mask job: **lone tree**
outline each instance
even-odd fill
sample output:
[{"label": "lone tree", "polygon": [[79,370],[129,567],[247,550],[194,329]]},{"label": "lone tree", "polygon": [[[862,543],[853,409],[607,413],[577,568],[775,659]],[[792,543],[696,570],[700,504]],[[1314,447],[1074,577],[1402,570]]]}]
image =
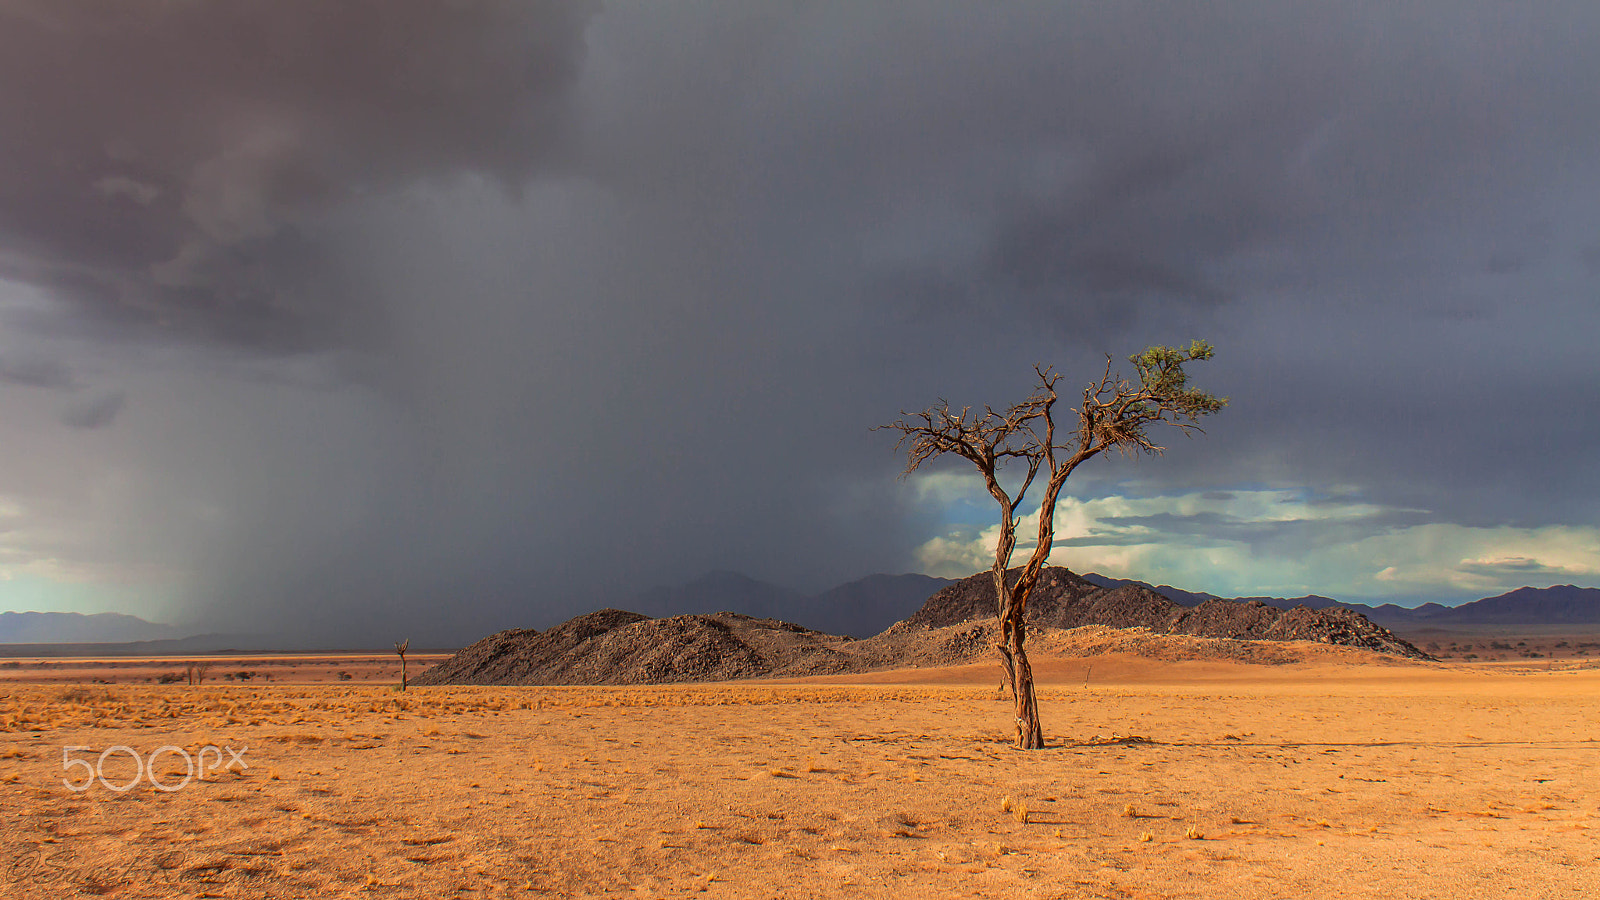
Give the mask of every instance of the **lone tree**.
[{"label": "lone tree", "polygon": [[[946,401],[882,427],[901,433],[896,446],[907,450],[906,477],[930,459],[952,453],[976,465],[1002,513],[992,572],[999,629],[998,648],[1015,704],[1018,749],[1038,749],[1044,746],[1031,669],[1025,650],[1025,617],[1028,598],[1051,552],[1057,499],[1066,480],[1081,463],[1110,449],[1129,455],[1163,453],[1146,430],[1154,423],[1172,424],[1186,433],[1198,429],[1198,418],[1221,411],[1227,400],[1188,386],[1184,363],[1211,359],[1214,350],[1207,342],[1195,341],[1187,348],[1153,346],[1130,358],[1137,376],[1129,380],[1114,372],[1109,354],[1102,377],[1084,388],[1075,428],[1058,430],[1055,418],[1060,376],[1050,367],[1033,367],[1039,381],[1031,396],[1001,412],[992,407],[952,409]],[[1007,571],[1015,548],[1017,511],[1041,471],[1047,475],[1038,512],[1038,540],[1026,564],[1008,580]],[[1012,462],[1026,471],[1013,494],[1000,483],[1001,472]]]},{"label": "lone tree", "polygon": [[404,692],[407,687],[406,661],[405,657],[409,647],[409,638],[394,644],[395,649],[400,658],[402,666],[400,690]]}]

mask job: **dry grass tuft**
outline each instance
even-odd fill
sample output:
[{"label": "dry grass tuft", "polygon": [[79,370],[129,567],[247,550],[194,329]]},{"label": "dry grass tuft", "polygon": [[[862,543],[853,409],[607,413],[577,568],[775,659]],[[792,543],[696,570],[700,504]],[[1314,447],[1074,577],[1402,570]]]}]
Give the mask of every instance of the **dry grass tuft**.
[{"label": "dry grass tuft", "polygon": [[881,818],[876,822],[886,834],[897,837],[908,838],[917,837],[916,830],[918,823],[915,817],[904,811],[893,815]]},{"label": "dry grass tuft", "polygon": [[97,690],[82,686],[75,686],[65,689],[57,698],[60,702],[74,703],[85,705],[111,703],[110,691],[103,689]]}]

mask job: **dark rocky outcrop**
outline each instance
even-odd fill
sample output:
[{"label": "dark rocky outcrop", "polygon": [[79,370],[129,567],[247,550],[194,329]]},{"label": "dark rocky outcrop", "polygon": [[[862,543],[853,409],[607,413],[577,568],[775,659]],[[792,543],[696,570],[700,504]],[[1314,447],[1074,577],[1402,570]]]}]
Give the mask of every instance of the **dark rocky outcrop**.
[{"label": "dark rocky outcrop", "polygon": [[1313,610],[1306,607],[1297,607],[1280,613],[1261,633],[1264,639],[1282,641],[1300,640],[1362,648],[1409,658],[1431,660],[1431,656],[1355,611],[1338,607]]},{"label": "dark rocky outcrop", "polygon": [[[946,586],[931,596],[920,609],[897,627],[937,628],[986,617],[991,618],[997,615],[995,591],[991,574],[986,571]],[[1064,568],[1049,567],[1042,571],[1031,595],[1027,617],[1027,622],[1056,627],[1074,627],[1085,622],[1062,623],[1080,618],[1076,610],[1082,599],[1107,592]],[[1008,581],[1013,584],[1016,570]]]},{"label": "dark rocky outcrop", "polygon": [[827,645],[842,640],[787,623],[735,614],[685,615],[654,619],[632,612],[608,609],[578,617],[543,633],[531,630],[508,630],[484,638],[412,680],[417,685],[466,684],[614,685],[717,681],[786,674],[820,674],[845,670],[849,664]]},{"label": "dark rocky outcrop", "polygon": [[[412,680],[417,685],[474,684],[614,685],[718,681],[764,677],[810,676],[901,666],[950,665],[988,654],[995,609],[992,580],[986,572],[949,585],[932,595],[915,614],[873,638],[856,641],[772,619],[727,612],[654,618],[611,608],[578,617],[545,632],[516,628],[486,637]],[[1342,608],[1281,610],[1261,602],[1208,600],[1192,608],[1181,606],[1143,585],[1127,584],[1110,589],[1088,582],[1063,567],[1044,569],[1030,599],[1027,620],[1033,628],[1066,630],[1096,625],[1116,629],[1146,629],[1157,634],[1258,641],[1309,641],[1360,648],[1412,659],[1430,659],[1421,651],[1355,612]]]},{"label": "dark rocky outcrop", "polygon": [[951,581],[919,574],[873,574],[810,596],[734,572],[717,570],[682,585],[656,587],[633,598],[628,607],[651,617],[664,618],[678,615],[732,612],[758,619],[777,619],[799,623],[822,633],[863,637],[881,632],[917,610],[930,595]]},{"label": "dark rocky outcrop", "polygon": [[[1353,610],[1337,607],[1314,609],[1301,606],[1285,611],[1260,601],[1241,602],[1209,598],[1193,608],[1180,605],[1142,585],[1128,584],[1109,589],[1092,583],[1059,566],[1043,569],[1029,600],[1026,622],[1039,627],[1070,628],[1094,625],[1122,628],[1145,627],[1156,633],[1253,640],[1303,640],[1363,648],[1413,659],[1431,659],[1427,654]],[[904,624],[913,627],[940,627],[996,615],[992,577],[986,572],[962,580],[939,591]]]}]

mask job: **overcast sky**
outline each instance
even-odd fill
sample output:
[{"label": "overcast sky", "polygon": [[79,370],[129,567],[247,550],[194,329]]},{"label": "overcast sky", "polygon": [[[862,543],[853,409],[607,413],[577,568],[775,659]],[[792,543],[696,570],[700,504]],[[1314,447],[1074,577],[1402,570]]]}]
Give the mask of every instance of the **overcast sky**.
[{"label": "overcast sky", "polygon": [[1527,584],[1600,583],[1600,25],[1600,4],[1574,2],[840,3],[458,2],[425,0],[0,0],[0,610],[121,611],[164,621],[383,640],[392,632],[462,641],[505,626],[539,626],[713,569],[733,569],[808,592],[878,571],[963,576],[987,565],[994,508],[971,470],[938,466],[901,482],[892,436],[868,428],[934,402],[1009,404],[1026,393],[1033,362],[1053,364],[1076,383],[1149,344],[1210,340],[1218,352],[1192,379],[1232,400],[1194,441],[1173,434],[1164,458],[1094,460],[1070,482],[1058,523],[1058,564],[1214,593],[1461,602]]}]

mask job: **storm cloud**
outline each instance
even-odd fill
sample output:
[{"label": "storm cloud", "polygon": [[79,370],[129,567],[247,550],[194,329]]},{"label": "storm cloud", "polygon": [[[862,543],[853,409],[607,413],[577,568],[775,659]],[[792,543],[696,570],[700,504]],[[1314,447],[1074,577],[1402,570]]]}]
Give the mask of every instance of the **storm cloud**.
[{"label": "storm cloud", "polygon": [[342,305],[353,301],[333,273],[317,230],[329,209],[370,192],[461,172],[479,172],[515,186],[558,153],[566,90],[576,78],[582,55],[582,28],[592,8],[579,3],[313,2],[309,0],[253,0],[223,4],[145,0],[122,3],[12,0],[0,12],[0,114],[9,135],[0,181],[0,232],[5,238],[0,275],[40,286],[119,336],[141,327],[194,340],[225,340],[282,353],[355,336],[337,333]]},{"label": "storm cloud", "polygon": [[[121,585],[141,608],[223,627],[278,628],[367,640],[377,627],[467,639],[488,628],[537,625],[710,569],[736,569],[805,590],[922,564],[958,509],[908,482],[877,424],[936,400],[1003,403],[1025,390],[1033,361],[1085,375],[1147,344],[1209,338],[1219,353],[1194,379],[1233,399],[1203,439],[1175,441],[1166,459],[1095,461],[1070,489],[1086,499],[1214,494],[1217,505],[1283,488],[1373,507],[1360,521],[1150,508],[1119,515],[1186,548],[1220,540],[1272,558],[1272,584],[1285,582],[1282,561],[1432,524],[1473,530],[1590,528],[1600,495],[1600,380],[1588,337],[1600,332],[1600,170],[1600,59],[1587,47],[1600,22],[1593,4],[1410,3],[1381,9],[1320,3],[846,4],[423,2],[65,3],[0,3],[0,409],[8,425],[0,499],[16,508],[4,559],[40,582]],[[1475,578],[1574,570],[1484,543],[1460,569]],[[1254,594],[1247,571],[1211,581],[1191,565],[1184,588]],[[1395,598],[1443,595],[1450,583],[1400,583]],[[1107,573],[1177,583],[1160,571]]]}]

